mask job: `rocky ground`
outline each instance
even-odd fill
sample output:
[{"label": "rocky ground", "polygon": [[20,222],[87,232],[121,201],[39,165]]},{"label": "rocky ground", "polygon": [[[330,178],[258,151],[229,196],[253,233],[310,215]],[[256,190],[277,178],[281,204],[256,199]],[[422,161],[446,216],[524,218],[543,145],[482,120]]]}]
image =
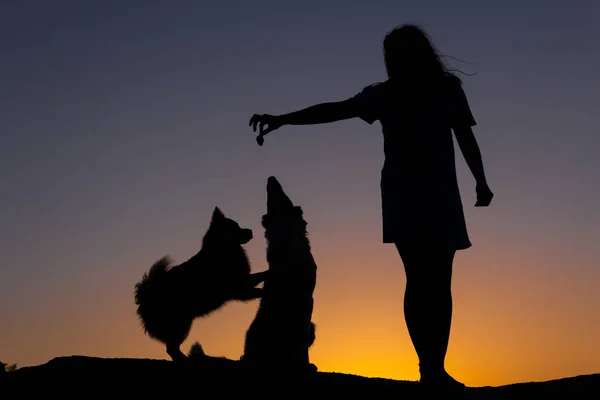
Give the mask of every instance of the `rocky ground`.
[{"label": "rocky ground", "polygon": [[354,375],[320,372],[303,376],[277,371],[273,373],[252,373],[244,369],[235,361],[222,358],[207,357],[204,362],[191,362],[182,366],[166,360],[136,359],[109,359],[79,356],[56,358],[43,365],[21,368],[8,372],[3,372],[0,377],[0,395],[7,399],[33,395],[75,395],[80,398],[110,395],[118,397],[128,396],[157,398],[167,396],[219,397],[224,399],[235,397],[289,398],[294,397],[359,397],[371,399],[386,399],[390,398],[407,399],[438,398],[442,397],[484,399],[540,399],[555,396],[572,399],[585,399],[600,398],[600,374],[580,376],[544,382],[524,383],[495,387],[468,388],[459,392],[443,393],[425,389],[415,382],[363,377]]}]

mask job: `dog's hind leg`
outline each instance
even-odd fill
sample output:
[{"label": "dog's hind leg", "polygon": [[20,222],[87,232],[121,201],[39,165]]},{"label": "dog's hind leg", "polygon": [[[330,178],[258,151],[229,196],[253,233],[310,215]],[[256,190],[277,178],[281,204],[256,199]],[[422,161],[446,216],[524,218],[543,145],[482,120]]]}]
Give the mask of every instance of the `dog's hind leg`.
[{"label": "dog's hind leg", "polygon": [[168,330],[168,334],[164,338],[167,353],[175,363],[187,360],[187,356],[180,349],[181,344],[185,341],[189,334],[193,320],[181,316],[181,313],[176,313],[167,321],[165,321],[165,326]]},{"label": "dog's hind leg", "polygon": [[166,350],[168,354],[174,362],[179,362],[187,360],[187,356],[182,352],[180,348],[180,344],[176,344],[172,343],[166,345]]}]

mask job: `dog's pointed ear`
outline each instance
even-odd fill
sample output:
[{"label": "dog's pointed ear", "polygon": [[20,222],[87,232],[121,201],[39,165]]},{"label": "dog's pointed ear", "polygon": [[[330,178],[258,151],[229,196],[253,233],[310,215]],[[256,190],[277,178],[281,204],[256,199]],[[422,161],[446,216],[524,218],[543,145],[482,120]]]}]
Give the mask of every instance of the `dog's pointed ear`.
[{"label": "dog's pointed ear", "polygon": [[214,208],[212,216],[212,221],[216,221],[220,219],[224,219],[225,217],[222,211],[217,207]]}]

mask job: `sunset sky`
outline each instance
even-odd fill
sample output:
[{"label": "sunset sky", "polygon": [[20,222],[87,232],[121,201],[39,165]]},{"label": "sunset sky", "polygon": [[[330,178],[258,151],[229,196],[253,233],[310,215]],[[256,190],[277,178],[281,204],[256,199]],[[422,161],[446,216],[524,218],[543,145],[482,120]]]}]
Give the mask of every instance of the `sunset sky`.
[{"label": "sunset sky", "polygon": [[[154,261],[168,253],[180,263],[198,251],[215,205],[241,224],[254,230],[255,238],[246,247],[255,272],[266,269],[265,244],[260,219],[266,208],[266,178],[275,175],[294,202],[303,207],[319,269],[313,317],[318,333],[310,358],[321,370],[417,381],[417,359],[403,320],[404,269],[393,245],[382,244],[379,182],[383,156],[381,127],[356,120],[310,127],[286,127],[268,137],[261,148],[247,122],[253,113],[284,113],[320,102],[347,99],[369,84],[385,79],[382,51],[383,36],[397,24],[420,23],[430,34],[441,52],[469,63],[449,60],[451,66],[476,75],[462,77],[477,124],[476,131],[491,188],[496,196],[489,208],[475,208],[475,182],[458,151],[457,166],[472,248],[457,253],[454,278],[454,320],[446,366],[449,372],[468,385],[496,385],[600,372],[600,143],[598,101],[600,90],[600,3],[594,0],[558,1],[331,1],[66,1],[5,1],[0,8],[0,246],[0,361],[26,366],[44,363],[54,357],[75,354],[103,357],[167,358],[163,345],[145,336],[135,314],[133,287]],[[198,339],[209,355],[238,358],[258,303],[232,304],[196,323],[182,350]]]}]

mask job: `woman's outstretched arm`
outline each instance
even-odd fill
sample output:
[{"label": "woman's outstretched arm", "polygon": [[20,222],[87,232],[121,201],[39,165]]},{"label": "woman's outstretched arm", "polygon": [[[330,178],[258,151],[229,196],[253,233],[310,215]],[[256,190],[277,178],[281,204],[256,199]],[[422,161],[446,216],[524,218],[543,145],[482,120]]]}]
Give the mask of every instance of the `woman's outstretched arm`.
[{"label": "woman's outstretched arm", "polygon": [[259,130],[259,136],[257,139],[259,145],[262,145],[263,136],[279,128],[284,125],[308,125],[328,123],[358,117],[359,113],[356,104],[351,100],[343,100],[345,101],[323,103],[311,106],[301,110],[282,115],[256,114],[250,119],[249,125],[252,126],[254,131]]},{"label": "woman's outstretched arm", "polygon": [[346,101],[322,103],[305,108],[301,110],[281,115],[276,117],[280,125],[308,125],[329,123],[357,117],[358,115],[356,108],[350,100],[344,100]]}]

